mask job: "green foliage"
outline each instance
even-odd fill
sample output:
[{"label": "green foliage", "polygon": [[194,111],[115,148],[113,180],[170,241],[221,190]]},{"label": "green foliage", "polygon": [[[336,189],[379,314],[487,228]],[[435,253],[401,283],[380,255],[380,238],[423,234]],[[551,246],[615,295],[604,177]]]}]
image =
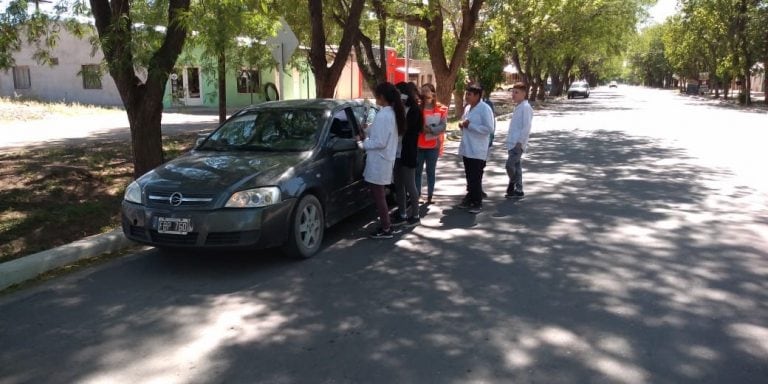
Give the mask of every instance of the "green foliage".
[{"label": "green foliage", "polygon": [[651,2],[644,0],[610,1],[604,0],[544,0],[533,2],[525,0],[496,0],[489,3],[491,17],[489,23],[493,32],[492,40],[510,54],[507,60],[518,63],[525,81],[543,82],[547,75],[566,80],[577,77],[589,78],[592,82],[617,76],[621,71],[623,61],[622,57],[627,45],[635,33],[635,26],[645,13],[644,7]]},{"label": "green foliage", "polygon": [[481,36],[469,50],[467,57],[467,72],[470,79],[481,84],[483,88],[489,92],[495,89],[497,85],[503,83],[504,79],[503,69],[505,65],[505,58],[503,52],[494,46],[493,41],[486,37]]},{"label": "green foliage", "polygon": [[644,29],[641,33],[632,43],[628,55],[628,61],[632,71],[631,78],[635,81],[647,85],[660,87],[664,85],[665,79],[671,77],[672,72],[672,68],[665,55],[665,46],[663,38],[667,26],[657,24]]},{"label": "green foliage", "polygon": [[30,13],[29,8],[31,3],[26,0],[12,0],[0,17],[0,69],[8,69],[15,65],[13,54],[19,50],[23,41],[35,47],[33,59],[41,65],[52,65],[51,56],[49,50],[56,45],[61,25],[57,22],[61,19],[57,14],[52,15],[35,10]]},{"label": "green foliage", "polygon": [[263,42],[274,35],[279,27],[279,17],[267,6],[269,2],[253,0],[196,0],[184,16],[184,22],[192,32],[188,39],[179,61],[194,63],[201,66],[204,71],[216,75],[208,78],[212,83],[225,74],[218,74],[218,61],[221,56],[225,58],[226,68],[248,68],[271,67],[274,62],[269,48]]}]

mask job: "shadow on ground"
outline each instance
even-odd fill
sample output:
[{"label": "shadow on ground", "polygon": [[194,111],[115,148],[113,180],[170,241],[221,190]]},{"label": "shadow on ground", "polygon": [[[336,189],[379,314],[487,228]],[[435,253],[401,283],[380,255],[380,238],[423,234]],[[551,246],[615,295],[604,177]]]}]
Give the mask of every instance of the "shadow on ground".
[{"label": "shadow on ground", "polygon": [[446,153],[441,162],[437,205],[429,206],[422,226],[405,232],[393,241],[367,241],[363,226],[373,218],[367,211],[330,230],[324,251],[312,260],[300,263],[286,261],[274,252],[171,257],[146,252],[4,304],[0,319],[2,382],[124,382],[136,380],[163,382],[328,382],[439,383],[490,382],[541,383],[748,383],[768,378],[768,254],[764,236],[768,212],[745,208],[755,191],[744,185],[725,192],[710,187],[712,182],[729,178],[728,171],[693,166],[683,150],[663,146],[654,140],[610,131],[545,131],[532,138],[533,150],[526,160],[526,198],[521,201],[504,201],[503,149],[495,146],[486,173],[485,190],[491,195],[482,214],[475,216],[449,207],[463,192],[464,178],[459,159]]},{"label": "shadow on ground", "polygon": [[[0,261],[6,261],[56,247],[92,235],[103,233],[105,229],[119,225],[119,209],[123,191],[133,176],[133,165],[128,127],[93,134],[86,138],[71,138],[0,149]],[[198,134],[208,132],[214,128],[211,124],[168,124],[163,126],[164,142],[166,160],[175,157],[193,146]]]}]

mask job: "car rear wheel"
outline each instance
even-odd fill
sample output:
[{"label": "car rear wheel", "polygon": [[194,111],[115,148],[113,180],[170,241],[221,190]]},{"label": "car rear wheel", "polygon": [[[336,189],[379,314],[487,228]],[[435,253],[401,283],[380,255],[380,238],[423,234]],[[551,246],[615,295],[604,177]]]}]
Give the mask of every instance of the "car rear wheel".
[{"label": "car rear wheel", "polygon": [[295,258],[304,259],[312,257],[320,248],[323,238],[325,225],[322,205],[316,197],[312,195],[306,195],[299,202],[293,213],[288,241],[282,249],[288,255]]}]

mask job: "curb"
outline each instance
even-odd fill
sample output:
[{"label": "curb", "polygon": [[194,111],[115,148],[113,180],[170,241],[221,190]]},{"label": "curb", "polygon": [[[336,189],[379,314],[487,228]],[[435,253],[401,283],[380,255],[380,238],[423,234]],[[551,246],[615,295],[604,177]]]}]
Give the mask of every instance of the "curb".
[{"label": "curb", "polygon": [[0,290],[36,277],[53,269],[68,265],[80,260],[87,259],[122,250],[135,244],[124,236],[121,227],[112,231],[87,237],[72,243],[0,264]]}]

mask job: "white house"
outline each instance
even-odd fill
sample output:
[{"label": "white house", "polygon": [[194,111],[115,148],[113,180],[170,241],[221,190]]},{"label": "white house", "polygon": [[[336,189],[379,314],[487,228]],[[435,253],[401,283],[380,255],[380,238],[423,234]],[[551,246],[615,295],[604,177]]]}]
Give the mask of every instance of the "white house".
[{"label": "white house", "polygon": [[99,75],[98,67],[103,60],[103,53],[98,49],[91,55],[93,49],[90,43],[75,36],[62,28],[57,46],[51,50],[52,66],[39,65],[33,57],[35,46],[25,45],[14,56],[16,62],[14,67],[6,71],[0,71],[0,96],[8,97],[21,96],[39,99],[106,105],[123,105],[113,79],[107,74]]}]

